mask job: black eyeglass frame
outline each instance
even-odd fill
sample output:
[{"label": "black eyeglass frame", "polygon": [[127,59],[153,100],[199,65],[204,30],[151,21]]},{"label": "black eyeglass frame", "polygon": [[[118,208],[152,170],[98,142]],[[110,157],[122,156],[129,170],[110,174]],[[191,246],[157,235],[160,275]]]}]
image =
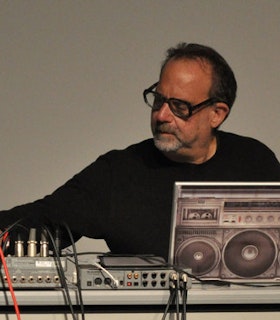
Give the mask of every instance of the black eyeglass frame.
[{"label": "black eyeglass frame", "polygon": [[[209,106],[215,103],[220,102],[227,103],[218,98],[212,97],[205,100],[193,106],[190,102],[186,101],[176,98],[167,98],[155,91],[153,91],[157,86],[159,82],[156,82],[151,86],[143,91],[143,95],[145,103],[155,111],[160,110],[161,106],[162,108],[163,103],[167,103],[170,109],[174,115],[182,119],[186,120],[192,116],[194,111],[200,108]],[[149,103],[147,97],[146,97],[148,93],[153,93],[154,95],[158,95],[162,99],[162,103],[160,107],[155,108],[154,106]],[[185,105],[187,110],[188,110],[188,115],[184,115],[179,113],[175,108],[174,110],[173,104],[169,101],[174,101],[179,102]]]}]

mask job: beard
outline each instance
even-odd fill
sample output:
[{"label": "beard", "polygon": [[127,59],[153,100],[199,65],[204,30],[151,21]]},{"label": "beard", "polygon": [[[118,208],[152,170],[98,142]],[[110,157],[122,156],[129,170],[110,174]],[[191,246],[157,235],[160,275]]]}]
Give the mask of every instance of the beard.
[{"label": "beard", "polygon": [[183,142],[180,139],[177,134],[176,129],[170,128],[171,127],[167,124],[157,124],[153,130],[154,145],[161,151],[164,152],[175,152],[177,151],[184,146]]}]

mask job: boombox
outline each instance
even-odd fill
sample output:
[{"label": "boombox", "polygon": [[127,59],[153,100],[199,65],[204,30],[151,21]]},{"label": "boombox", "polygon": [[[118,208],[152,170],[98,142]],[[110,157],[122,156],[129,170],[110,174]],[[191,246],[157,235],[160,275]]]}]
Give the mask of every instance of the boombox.
[{"label": "boombox", "polygon": [[176,205],[176,222],[174,226],[173,263],[178,267],[191,269],[193,274],[203,279],[214,279],[235,281],[250,281],[254,280],[263,281],[280,281],[280,259],[279,255],[280,241],[280,196],[269,197],[270,192],[261,193],[256,198],[253,192],[246,193],[246,189],[236,192],[230,189],[226,193],[220,189],[214,191],[214,196],[201,192],[197,195],[186,195],[178,197]]}]

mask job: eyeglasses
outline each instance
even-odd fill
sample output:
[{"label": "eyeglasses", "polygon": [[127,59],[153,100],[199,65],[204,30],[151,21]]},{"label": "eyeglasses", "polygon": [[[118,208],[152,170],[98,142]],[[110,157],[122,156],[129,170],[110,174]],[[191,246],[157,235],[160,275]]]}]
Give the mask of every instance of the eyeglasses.
[{"label": "eyeglasses", "polygon": [[223,102],[217,98],[210,98],[198,104],[194,105],[186,101],[174,98],[167,98],[155,91],[152,91],[158,86],[158,82],[147,89],[144,90],[143,95],[145,103],[155,111],[160,110],[160,109],[164,103],[167,103],[170,109],[174,115],[185,120],[192,116],[194,111],[200,108],[209,106],[217,102]]}]

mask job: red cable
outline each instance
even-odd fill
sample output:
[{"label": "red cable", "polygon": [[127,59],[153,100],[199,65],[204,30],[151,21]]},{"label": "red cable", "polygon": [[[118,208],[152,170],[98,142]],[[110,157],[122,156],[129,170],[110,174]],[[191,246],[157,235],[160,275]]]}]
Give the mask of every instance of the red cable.
[{"label": "red cable", "polygon": [[17,317],[18,320],[22,319],[21,318],[19,309],[15,295],[13,288],[11,279],[9,273],[5,258],[1,245],[0,248],[0,258],[1,258],[5,273],[7,279],[8,285],[11,295],[13,301],[14,307]]}]

